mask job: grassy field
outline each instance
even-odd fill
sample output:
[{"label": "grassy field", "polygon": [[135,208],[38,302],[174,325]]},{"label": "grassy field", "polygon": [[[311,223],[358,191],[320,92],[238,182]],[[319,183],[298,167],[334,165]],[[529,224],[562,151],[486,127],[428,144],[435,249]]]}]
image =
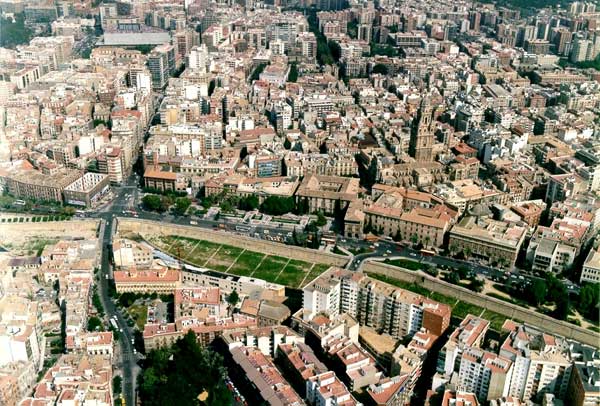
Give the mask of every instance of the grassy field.
[{"label": "grassy field", "polygon": [[408,270],[412,270],[413,271],[422,269],[422,264],[416,261],[411,260],[407,259],[387,259],[383,262],[386,264],[403,268]]},{"label": "grassy field", "polygon": [[126,310],[131,316],[135,322],[137,327],[140,331],[144,331],[144,325],[146,324],[147,316],[147,306],[143,305],[133,305]]},{"label": "grassy field", "polygon": [[268,255],[228,245],[215,243],[207,241],[175,236],[161,236],[150,240],[153,244],[165,252],[173,256],[178,257],[191,264],[235,275],[253,277],[295,288],[301,288],[329,268],[328,265],[306,262],[273,255]]},{"label": "grassy field", "polygon": [[444,303],[452,307],[452,316],[460,320],[464,319],[469,314],[484,318],[490,322],[490,329],[501,333],[502,324],[509,318],[501,314],[492,311],[486,310],[480,307],[460,300],[456,298],[444,295],[436,292],[432,292],[425,288],[382,275],[374,274],[369,274],[370,277],[390,284],[428,297],[441,303]]}]

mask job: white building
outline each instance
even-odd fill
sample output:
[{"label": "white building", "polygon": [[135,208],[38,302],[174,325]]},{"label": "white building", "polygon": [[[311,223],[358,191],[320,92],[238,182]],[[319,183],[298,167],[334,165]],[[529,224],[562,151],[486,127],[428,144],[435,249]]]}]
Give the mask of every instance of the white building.
[{"label": "white building", "polygon": [[580,282],[600,283],[600,250],[596,250],[592,249],[589,253],[584,264],[580,279]]},{"label": "white building", "polygon": [[527,325],[517,324],[511,321],[506,321],[502,329],[511,331],[500,349],[500,356],[511,360],[514,366],[508,395],[523,399],[529,399],[544,393],[553,393],[562,399],[567,393],[572,367],[568,344],[563,338],[551,335]]},{"label": "white building", "polygon": [[468,347],[464,351],[461,357],[458,376],[457,390],[474,393],[481,402],[507,396],[513,370],[512,362],[507,359],[498,356],[492,353],[473,347]]},{"label": "white building", "polygon": [[345,406],[359,406],[363,405],[355,400],[347,388],[337,377],[334,372],[330,371],[309,378],[306,382],[306,399],[311,405],[326,406],[334,406],[343,404]]}]

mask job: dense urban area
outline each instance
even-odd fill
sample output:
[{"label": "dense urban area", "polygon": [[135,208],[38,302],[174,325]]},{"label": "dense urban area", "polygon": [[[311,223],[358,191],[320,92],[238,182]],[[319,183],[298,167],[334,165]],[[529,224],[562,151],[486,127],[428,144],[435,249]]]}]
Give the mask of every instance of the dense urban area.
[{"label": "dense urban area", "polygon": [[600,4],[596,1],[526,0],[376,0],[0,0],[0,406],[259,406],[600,406]]}]

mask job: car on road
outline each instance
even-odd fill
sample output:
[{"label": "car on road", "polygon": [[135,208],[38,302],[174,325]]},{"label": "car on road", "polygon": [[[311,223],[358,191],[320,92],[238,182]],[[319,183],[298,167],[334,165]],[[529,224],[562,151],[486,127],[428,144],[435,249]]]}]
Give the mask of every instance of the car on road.
[{"label": "car on road", "polygon": [[392,253],[391,250],[386,250],[387,255],[388,254],[391,254]]}]

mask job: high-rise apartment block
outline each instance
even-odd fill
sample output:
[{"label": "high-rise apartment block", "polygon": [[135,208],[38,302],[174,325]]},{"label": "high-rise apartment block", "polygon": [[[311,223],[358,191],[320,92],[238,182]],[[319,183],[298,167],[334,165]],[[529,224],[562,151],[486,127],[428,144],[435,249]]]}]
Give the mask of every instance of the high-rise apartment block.
[{"label": "high-rise apartment block", "polygon": [[347,313],[356,318],[360,323],[397,338],[412,335],[420,329],[424,328],[433,334],[439,336],[445,331],[449,324],[451,313],[450,307],[405,290],[393,287],[384,283],[374,280],[361,273],[356,273],[334,268],[309,283],[304,289],[304,319],[309,320],[321,312],[327,314],[330,318],[334,318],[343,313]]}]

